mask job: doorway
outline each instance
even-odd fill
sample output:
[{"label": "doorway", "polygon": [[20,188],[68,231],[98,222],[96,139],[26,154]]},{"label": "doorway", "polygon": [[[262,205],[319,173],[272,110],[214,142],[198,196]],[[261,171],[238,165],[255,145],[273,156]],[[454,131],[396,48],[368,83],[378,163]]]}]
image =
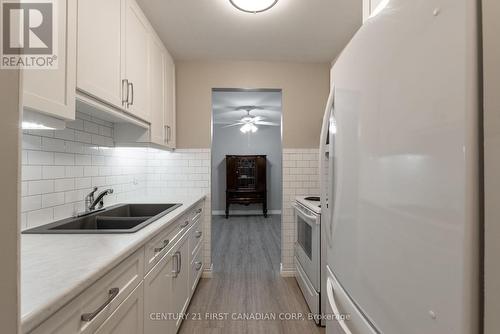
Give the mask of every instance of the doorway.
[{"label": "doorway", "polygon": [[281,259],[281,219],[282,197],[282,91],[274,89],[213,89],[212,94],[212,141],[211,158],[212,236],[212,256],[214,273],[223,272],[236,266],[244,270],[267,270],[271,272],[279,272]]}]

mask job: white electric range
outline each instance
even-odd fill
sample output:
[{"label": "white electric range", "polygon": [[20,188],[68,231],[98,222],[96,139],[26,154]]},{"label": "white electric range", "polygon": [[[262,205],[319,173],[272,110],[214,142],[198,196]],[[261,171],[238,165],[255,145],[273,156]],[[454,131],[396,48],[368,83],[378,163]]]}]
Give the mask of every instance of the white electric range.
[{"label": "white electric range", "polygon": [[322,272],[322,268],[324,267],[321,254],[321,203],[318,196],[297,196],[293,205],[294,207],[294,216],[296,227],[296,236],[294,252],[295,258],[296,279],[312,314],[315,314],[315,322],[319,325],[325,321],[321,321],[321,315],[324,311],[326,299],[322,298],[321,294],[322,278],[326,277]]}]

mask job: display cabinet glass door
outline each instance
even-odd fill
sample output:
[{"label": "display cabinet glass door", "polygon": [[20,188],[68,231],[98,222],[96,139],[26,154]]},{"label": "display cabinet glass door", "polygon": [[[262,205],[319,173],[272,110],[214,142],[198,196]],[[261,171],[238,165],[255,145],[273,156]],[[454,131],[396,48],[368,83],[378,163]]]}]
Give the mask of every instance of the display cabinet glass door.
[{"label": "display cabinet glass door", "polygon": [[256,189],[256,176],[257,178],[255,159],[241,159],[237,161],[237,170],[236,168],[238,187],[240,189]]}]

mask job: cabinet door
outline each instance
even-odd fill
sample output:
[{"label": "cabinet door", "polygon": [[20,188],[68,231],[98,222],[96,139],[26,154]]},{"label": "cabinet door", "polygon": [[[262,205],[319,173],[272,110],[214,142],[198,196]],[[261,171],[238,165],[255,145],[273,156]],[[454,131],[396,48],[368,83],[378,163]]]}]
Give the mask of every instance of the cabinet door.
[{"label": "cabinet door", "polygon": [[135,116],[144,120],[148,121],[150,116],[149,107],[149,75],[148,71],[149,53],[149,27],[148,22],[137,3],[133,0],[125,0],[126,5],[125,12],[125,31],[124,35],[125,51],[125,77],[128,81],[130,86],[128,108],[129,112]]},{"label": "cabinet door", "polygon": [[167,143],[168,147],[172,148],[176,148],[176,110],[175,71],[175,65],[173,60],[170,55],[167,54],[166,67],[165,75],[166,77],[166,88],[165,97],[166,101],[165,118],[165,123],[167,127]]},{"label": "cabinet door", "polygon": [[86,0],[78,2],[78,50],[77,73],[77,88],[82,91],[100,100],[120,108],[124,106],[122,92],[122,79],[123,66],[121,60],[122,47],[121,43],[122,25],[122,0]]},{"label": "cabinet door", "polygon": [[176,333],[182,321],[182,317],[177,316],[186,310],[189,299],[189,250],[188,239],[186,238],[176,247],[162,258],[154,268],[149,272],[144,281],[145,287],[145,310],[144,314],[145,322],[145,332],[148,334],[153,334]]},{"label": "cabinet door", "polygon": [[[144,279],[145,301],[144,317],[145,321],[144,326],[146,334],[156,334],[175,333],[176,319],[168,317],[176,313],[177,309],[174,305],[173,295],[174,291],[174,285],[173,284],[177,262],[175,250],[165,255],[162,260],[158,263]],[[151,314],[155,315],[152,319]]]},{"label": "cabinet door", "polygon": [[55,11],[58,28],[58,68],[48,70],[23,70],[23,107],[50,115],[62,119],[71,120],[75,120],[75,96],[76,74],[76,26],[77,4],[76,0],[57,1],[57,10]]},{"label": "cabinet door", "polygon": [[[172,296],[176,313],[180,314],[184,312],[187,308],[189,300],[190,293],[189,278],[189,273],[190,261],[188,239],[185,239],[180,247],[178,251],[179,257],[178,273],[173,282],[173,294]],[[180,326],[182,322],[182,317],[176,321],[176,331]]]},{"label": "cabinet door", "polygon": [[165,76],[166,68],[166,52],[162,43],[155,35],[151,34],[150,41],[150,79],[151,87],[150,92],[151,96],[150,100],[151,104],[151,141],[156,144],[161,145],[166,145],[167,133],[165,122],[166,110],[165,111],[166,93]]},{"label": "cabinet door", "polygon": [[141,283],[100,327],[97,329],[96,334],[140,334],[144,333],[144,304],[143,283]]}]

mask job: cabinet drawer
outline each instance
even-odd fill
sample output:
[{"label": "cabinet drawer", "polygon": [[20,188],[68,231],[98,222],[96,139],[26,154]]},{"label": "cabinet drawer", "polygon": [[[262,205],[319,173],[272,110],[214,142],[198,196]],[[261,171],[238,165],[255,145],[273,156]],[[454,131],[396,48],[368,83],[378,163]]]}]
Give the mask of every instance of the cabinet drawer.
[{"label": "cabinet drawer", "polygon": [[202,243],[203,238],[203,234],[201,220],[196,221],[190,230],[189,239],[189,243],[190,255],[193,256]]},{"label": "cabinet drawer", "polygon": [[154,266],[168,251],[175,244],[177,237],[181,231],[174,226],[169,226],[166,230],[162,232],[147,243],[145,247],[145,273],[148,273]]},{"label": "cabinet drawer", "polygon": [[189,215],[185,215],[176,221],[155,237],[149,241],[145,247],[145,273],[148,273],[163,256],[169,251],[188,229],[190,221],[189,220]]},{"label": "cabinet drawer", "polygon": [[56,334],[93,333],[118,307],[126,298],[140,283],[144,276],[144,249],[142,248],[130,256],[74,299],[34,330],[30,333],[37,334],[43,334],[47,333]]},{"label": "cabinet drawer", "polygon": [[140,334],[144,333],[144,322],[143,311],[144,309],[143,286],[142,282],[125,300],[101,326],[97,330],[94,334]]},{"label": "cabinet drawer", "polygon": [[190,272],[190,279],[189,283],[190,287],[190,293],[192,296],[192,294],[196,288],[197,285],[203,271],[203,259],[202,261],[203,254],[202,247],[198,247],[196,254],[195,254],[191,263]]}]

